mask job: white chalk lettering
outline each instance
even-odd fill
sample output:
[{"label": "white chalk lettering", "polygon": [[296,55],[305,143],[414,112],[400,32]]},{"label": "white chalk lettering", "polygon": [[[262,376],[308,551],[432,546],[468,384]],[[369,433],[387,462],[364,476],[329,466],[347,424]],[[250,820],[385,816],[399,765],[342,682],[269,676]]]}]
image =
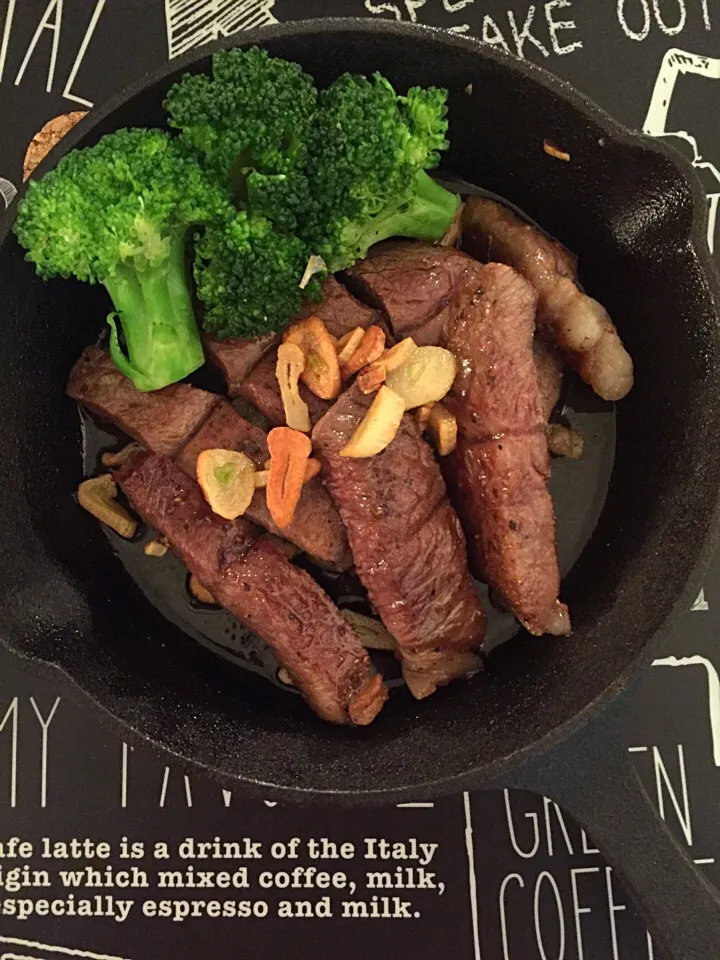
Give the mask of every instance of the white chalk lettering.
[{"label": "white chalk lettering", "polygon": [[551,0],[545,6],[545,14],[553,50],[556,54],[563,55],[568,54],[583,47],[582,41],[578,40],[562,45],[557,37],[560,31],[576,30],[577,28],[574,20],[555,21],[553,11],[561,9],[568,9],[572,7],[572,0]]},{"label": "white chalk lettering", "polygon": [[572,892],[573,910],[575,922],[577,954],[579,960],[584,960],[584,949],[581,920],[581,915],[587,914],[592,912],[592,908],[585,906],[580,906],[577,881],[578,876],[585,874],[596,874],[600,872],[600,867],[588,867],[586,868],[574,868],[570,870]]},{"label": "white chalk lettering", "polygon": [[104,8],[106,0],[97,0],[97,2],[80,46],[63,91],[63,96],[68,99],[88,108],[93,107],[93,102],[79,96],[72,92],[72,88],[99,20]]},{"label": "white chalk lettering", "polygon": [[653,756],[658,806],[662,819],[666,820],[665,803],[665,791],[671,801],[688,846],[692,846],[693,840],[684,752],[682,745],[678,744],[677,748],[681,790],[682,794],[682,809],[659,750],[655,745],[653,749]]},{"label": "white chalk lettering", "polygon": [[46,720],[42,716],[34,698],[30,696],[30,703],[40,724],[42,732],[41,761],[41,777],[40,804],[43,809],[47,804],[47,775],[48,753],[48,729],[54,717],[61,698],[57,697]]},{"label": "white chalk lettering", "polygon": [[[535,885],[534,902],[534,919],[537,945],[540,953],[541,960],[563,960],[565,953],[565,927],[564,914],[559,889],[552,875],[544,870],[539,876]],[[544,938],[541,930],[540,917],[540,897],[544,880],[549,883],[554,896],[556,913],[558,924],[558,936],[559,940],[557,958],[550,958],[546,952]]]},{"label": "white chalk lettering", "polygon": [[543,797],[548,855],[553,857],[554,853],[553,838],[550,817],[550,809],[553,808],[555,813],[556,819],[560,828],[567,851],[571,856],[575,853],[566,826],[563,815],[556,803],[546,797]]},{"label": "white chalk lettering", "polygon": [[613,871],[611,867],[605,867],[607,896],[609,911],[609,917],[613,955],[613,960],[619,960],[617,934],[615,913],[624,911],[627,909],[625,905],[616,903],[614,897],[612,878]]},{"label": "white chalk lettering", "polygon": [[532,824],[532,832],[533,836],[532,845],[529,851],[522,849],[518,843],[511,809],[510,796],[509,790],[504,789],[504,798],[509,837],[513,848],[518,855],[525,859],[530,859],[536,855],[538,851],[540,843],[540,835],[538,819],[538,815],[533,812],[528,812],[524,814],[524,818]]},{"label": "white chalk lettering", "polygon": [[510,48],[505,39],[500,29],[490,15],[484,15],[482,23],[482,41],[491,46],[501,46],[507,53],[511,52]]},{"label": "white chalk lettering", "polygon": [[633,0],[633,3],[639,3],[642,17],[642,25],[639,31],[634,29],[628,24],[626,16],[626,8],[627,0],[618,0],[617,7],[617,14],[620,25],[627,36],[631,39],[637,41],[642,41],[647,37],[650,31],[651,23],[651,18],[650,9],[646,0]]},{"label": "white chalk lettering", "polygon": [[0,44],[0,83],[3,78],[5,65],[9,43],[10,36],[13,24],[16,0],[8,0],[5,20],[2,37]]},{"label": "white chalk lettering", "polygon": [[18,698],[14,697],[0,724],[0,733],[3,731],[9,720],[11,722],[10,771],[10,781],[9,785],[10,797],[10,806],[15,809],[17,800],[17,772],[18,750]]},{"label": "white chalk lettering", "polygon": [[43,32],[47,30],[52,33],[52,43],[46,83],[46,92],[51,93],[53,83],[63,14],[63,0],[50,0],[29,45],[14,82],[17,87],[22,80],[30,60],[37,46]]},{"label": "white chalk lettering", "polygon": [[542,42],[533,34],[531,28],[535,15],[536,9],[535,5],[531,5],[528,9],[522,30],[518,31],[518,28],[514,13],[510,9],[507,13],[516,49],[517,55],[523,58],[525,57],[524,48],[527,41],[534,45],[539,52],[546,58],[549,56],[549,52]]},{"label": "white chalk lettering", "polygon": [[516,873],[512,873],[505,877],[501,885],[499,893],[499,907],[501,934],[503,949],[503,960],[510,960],[509,946],[508,941],[508,929],[506,915],[505,897],[507,887],[511,881],[517,882],[521,889],[524,889],[525,883],[521,875]]},{"label": "white chalk lettering", "polygon": [[375,14],[392,13],[397,20],[402,20],[402,13],[400,9],[396,4],[384,2],[382,3],[376,3],[371,0],[365,0],[365,8],[370,12]]},{"label": "white chalk lettering", "polygon": [[[667,24],[663,18],[659,0],[653,0],[653,10],[656,22],[660,28],[666,35],[673,36],[679,33],[684,29],[687,18],[687,11],[685,5],[684,0],[673,0],[677,7],[678,18],[676,24],[672,25]],[[666,4],[669,1],[665,0]]]}]

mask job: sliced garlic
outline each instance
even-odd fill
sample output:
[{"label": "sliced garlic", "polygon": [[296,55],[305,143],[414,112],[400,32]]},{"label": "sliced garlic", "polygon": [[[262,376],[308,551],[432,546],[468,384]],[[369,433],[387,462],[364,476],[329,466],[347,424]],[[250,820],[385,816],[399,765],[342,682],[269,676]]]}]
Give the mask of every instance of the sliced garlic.
[{"label": "sliced garlic", "polygon": [[304,369],[306,360],[305,355],[302,350],[297,344],[286,342],[278,346],[276,369],[276,376],[280,389],[286,423],[291,428],[302,432],[309,433],[311,429],[311,424],[308,407],[299,394],[298,380]]},{"label": "sliced garlic", "polygon": [[364,458],[371,457],[379,453],[388,446],[397,434],[405,409],[405,405],[403,399],[383,384],[378,391],[368,411],[350,439],[340,452],[340,456],[352,458]]},{"label": "sliced garlic", "polygon": [[408,361],[389,373],[386,380],[387,386],[404,399],[406,410],[437,402],[445,397],[454,382],[457,364],[454,355],[444,348],[432,346],[418,347]]},{"label": "sliced garlic", "polygon": [[457,420],[441,403],[435,403],[431,409],[428,424],[428,432],[437,451],[440,456],[445,456],[449,454],[457,447]]},{"label": "sliced garlic", "polygon": [[355,631],[364,647],[368,649],[391,651],[396,649],[397,644],[394,638],[387,630],[381,622],[349,609],[341,610],[342,615]]},{"label": "sliced garlic", "polygon": [[206,449],[198,455],[196,466],[197,480],[207,501],[214,513],[228,520],[233,520],[244,514],[251,502],[255,489],[254,475],[256,471],[255,464],[244,454],[234,450],[214,449]]},{"label": "sliced garlic", "polygon": [[135,534],[138,526],[137,522],[121,505],[116,502],[117,492],[117,486],[111,474],[104,474],[97,477],[91,478],[81,483],[77,491],[78,502],[82,507],[107,526],[126,539],[131,539]]}]

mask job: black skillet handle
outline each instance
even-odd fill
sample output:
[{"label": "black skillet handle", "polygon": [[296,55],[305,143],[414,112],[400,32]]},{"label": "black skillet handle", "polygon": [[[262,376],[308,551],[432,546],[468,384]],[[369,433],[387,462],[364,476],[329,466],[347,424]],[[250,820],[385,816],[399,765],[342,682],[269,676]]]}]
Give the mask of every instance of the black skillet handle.
[{"label": "black skillet handle", "polygon": [[661,820],[639,781],[625,746],[625,722],[629,698],[626,694],[599,718],[591,722],[563,744],[525,762],[503,785],[540,793],[553,799],[585,829],[617,873],[644,919],[653,938],[655,960],[716,960],[720,955],[720,895],[695,865]]}]

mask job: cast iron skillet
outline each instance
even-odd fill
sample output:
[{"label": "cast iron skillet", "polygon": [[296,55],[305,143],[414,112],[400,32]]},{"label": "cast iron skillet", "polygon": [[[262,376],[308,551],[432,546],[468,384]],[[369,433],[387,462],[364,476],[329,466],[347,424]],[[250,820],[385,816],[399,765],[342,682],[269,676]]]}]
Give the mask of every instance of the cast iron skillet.
[{"label": "cast iron skillet", "polygon": [[[233,781],[248,793],[349,803],[398,801],[493,785],[527,788],[551,795],[585,826],[632,890],[668,956],[681,960],[709,960],[720,943],[720,905],[712,889],[673,841],[646,801],[627,758],[623,736],[624,690],[654,655],[676,612],[689,609],[713,548],[720,462],[720,329],[715,307],[720,292],[705,248],[703,198],[678,157],[657,143],[632,134],[567,86],[538,69],[454,35],[391,23],[327,19],[242,36],[301,64],[323,84],[343,72],[379,69],[401,89],[418,82],[449,87],[453,135],[447,169],[508,198],[580,254],[585,284],[610,308],[637,363],[637,385],[618,407],[616,457],[605,505],[594,533],[566,579],[562,593],[572,609],[575,632],[571,639],[519,639],[503,646],[487,676],[454,685],[419,705],[399,690],[370,730],[339,730],[315,720],[298,699],[238,672],[189,641],[144,599],[93,520],[80,512],[71,495],[82,475],[77,408],[62,394],[69,369],[85,345],[95,339],[108,306],[104,291],[37,279],[10,235],[1,249],[0,420],[2,640],[23,657],[58,668],[113,717],[145,739]],[[162,96],[181,70],[207,70],[213,50],[239,42],[235,38],[170,64],[113,99],[67,136],[39,171],[40,175],[71,148],[122,126],[162,123]],[[541,149],[545,138],[571,152],[571,163],[552,160]]]}]

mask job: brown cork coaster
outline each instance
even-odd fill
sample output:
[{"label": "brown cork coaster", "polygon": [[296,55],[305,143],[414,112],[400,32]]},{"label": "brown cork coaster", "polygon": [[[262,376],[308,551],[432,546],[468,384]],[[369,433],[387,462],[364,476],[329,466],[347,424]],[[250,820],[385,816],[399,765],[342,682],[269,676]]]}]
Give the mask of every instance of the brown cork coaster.
[{"label": "brown cork coaster", "polygon": [[33,138],[26,152],[24,163],[24,180],[26,180],[37,166],[57,143],[71,130],[74,125],[86,115],[86,111],[76,111],[56,117],[47,122]]}]

